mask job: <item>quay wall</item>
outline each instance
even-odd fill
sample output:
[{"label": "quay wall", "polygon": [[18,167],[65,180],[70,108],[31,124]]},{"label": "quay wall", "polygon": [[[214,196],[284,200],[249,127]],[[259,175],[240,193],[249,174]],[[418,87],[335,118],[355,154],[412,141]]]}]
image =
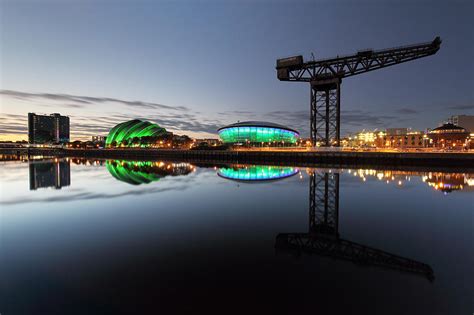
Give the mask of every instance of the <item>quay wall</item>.
[{"label": "quay wall", "polygon": [[208,163],[253,164],[290,165],[308,166],[323,165],[343,167],[376,165],[383,166],[405,166],[432,167],[474,169],[474,153],[461,153],[395,152],[362,152],[340,151],[223,151],[201,150],[174,150],[152,149],[59,149],[37,148],[14,148],[10,149],[0,148],[0,154],[28,155],[32,156],[37,155],[57,157],[79,157],[107,159],[148,160],[154,160],[161,159]]}]

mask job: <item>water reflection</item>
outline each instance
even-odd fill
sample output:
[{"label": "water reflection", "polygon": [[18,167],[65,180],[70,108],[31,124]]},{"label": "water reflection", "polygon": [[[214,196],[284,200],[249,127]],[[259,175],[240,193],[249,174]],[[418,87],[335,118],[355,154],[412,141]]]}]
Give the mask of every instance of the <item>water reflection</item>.
[{"label": "water reflection", "polygon": [[[309,201],[309,233],[282,233],[277,235],[275,246],[278,252],[289,252],[299,257],[303,253],[320,255],[353,262],[359,265],[371,265],[423,275],[427,277],[430,281],[434,280],[434,273],[430,266],[421,262],[341,238],[339,232],[339,173],[314,170],[308,170],[310,176]],[[259,181],[284,178],[294,175],[300,171],[296,168],[255,165],[249,166],[241,165],[235,165],[231,167],[226,167],[218,169],[218,175],[227,179],[249,181]]]},{"label": "water reflection", "polygon": [[[59,160],[12,161],[0,163],[0,176],[2,220],[2,249],[0,275],[9,286],[0,287],[5,313],[31,314],[35,312],[52,314],[47,308],[53,307],[69,314],[69,309],[78,309],[77,313],[143,313],[142,308],[156,302],[166,313],[182,304],[182,296],[187,297],[186,306],[194,307],[202,301],[228,306],[237,298],[242,301],[254,301],[269,311],[288,308],[290,314],[314,309],[314,296],[318,297],[318,309],[324,311],[332,308],[358,312],[368,305],[383,314],[389,304],[393,313],[436,314],[466,313],[471,307],[472,286],[464,281],[471,271],[472,199],[472,174],[431,172],[427,169],[368,170],[228,165],[201,162],[198,169],[188,163],[166,162],[112,161],[77,158],[69,158],[71,177],[74,187],[60,190],[50,189],[29,190],[27,177],[30,169],[47,169],[51,180],[56,175],[50,166],[58,167]],[[96,300],[101,310],[80,308]],[[239,179],[240,175],[224,177],[223,174],[245,174],[239,183],[226,179]],[[293,175],[276,182],[273,174]],[[36,171],[36,182],[42,182],[40,172]],[[453,193],[442,196],[448,185]],[[158,182],[147,180],[168,177]],[[245,183],[262,182],[258,186]]]},{"label": "water reflection", "polygon": [[386,182],[386,184],[395,184],[399,186],[402,186],[408,182],[410,182],[412,177],[421,177],[422,181],[428,185],[428,186],[445,194],[460,190],[474,191],[474,173],[433,172],[404,171],[359,169],[357,170],[347,170],[347,173],[359,178],[364,182],[370,178],[377,178],[378,180]]},{"label": "water reflection", "polygon": [[431,282],[434,278],[434,274],[432,268],[427,264],[408,258],[404,257],[341,238],[339,232],[339,173],[318,172],[313,170],[310,174],[309,205],[309,229],[308,233],[284,233],[277,235],[275,248],[279,251],[286,251],[291,252],[297,256],[303,253],[320,255],[350,261],[360,265],[373,265],[418,274],[425,275]]},{"label": "water reflection", "polygon": [[187,163],[156,162],[146,161],[127,161],[111,160],[106,162],[106,167],[112,176],[120,181],[135,185],[146,184],[157,181],[166,176],[175,176],[186,175],[192,172],[194,168],[191,164]]},{"label": "water reflection", "polygon": [[299,169],[294,167],[271,166],[263,165],[231,165],[233,166],[219,168],[218,172],[217,174],[222,177],[228,179],[243,181],[255,181],[272,180],[276,180],[285,178],[293,176],[299,172]]},{"label": "water reflection", "polygon": [[470,186],[474,187],[474,177],[467,174],[458,174],[454,173],[450,174],[442,173],[428,173],[430,174],[422,176],[422,180],[435,189],[443,192],[446,194],[456,190],[462,190],[466,186]]},{"label": "water reflection", "polygon": [[56,189],[60,189],[65,186],[69,186],[71,184],[70,169],[70,165],[69,160],[63,160],[53,159],[55,160],[37,161],[29,161],[29,178],[30,190],[35,190],[40,188],[44,188],[53,187]]}]

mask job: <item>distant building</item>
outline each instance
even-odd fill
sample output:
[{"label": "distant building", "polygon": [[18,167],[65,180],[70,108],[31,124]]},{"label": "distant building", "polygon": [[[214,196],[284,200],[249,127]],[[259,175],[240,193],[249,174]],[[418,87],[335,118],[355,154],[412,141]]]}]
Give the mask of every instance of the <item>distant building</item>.
[{"label": "distant building", "polygon": [[378,133],[375,131],[366,131],[365,130],[352,134],[341,142],[345,145],[352,147],[373,147],[377,138]]},{"label": "distant building", "polygon": [[225,126],[218,129],[219,136],[224,144],[244,144],[252,146],[275,145],[280,144],[285,145],[295,145],[299,138],[299,132],[293,129],[276,123],[256,121],[249,121],[245,122],[240,122]]},{"label": "distant building", "polygon": [[412,131],[407,128],[388,128],[384,131],[362,131],[345,138],[342,142],[344,146],[357,147],[366,147],[389,148],[419,148],[425,146],[425,140],[423,132],[419,131]]},{"label": "distant building", "polygon": [[53,187],[56,189],[60,189],[65,186],[70,186],[70,166],[69,161],[62,160],[60,161],[36,162],[38,161],[29,162],[29,176],[30,190],[35,190],[41,188]]},{"label": "distant building", "polygon": [[105,143],[107,137],[106,136],[102,136],[98,135],[96,136],[92,136],[92,142],[95,143]]},{"label": "distant building", "polygon": [[425,146],[425,138],[423,132],[419,131],[410,131],[406,128],[391,128],[393,129],[388,129],[384,132],[379,133],[375,142],[376,147],[381,148],[420,148]]},{"label": "distant building", "polygon": [[59,115],[61,114],[56,113],[49,115],[38,115],[34,113],[28,113],[28,139],[30,144],[60,143],[65,143],[69,142],[70,136],[70,124],[69,117]]},{"label": "distant building", "polygon": [[447,123],[430,131],[427,135],[429,139],[429,146],[434,148],[456,150],[461,150],[467,147],[469,142],[469,132],[464,128],[460,126],[457,126],[451,123]]},{"label": "distant building", "polygon": [[469,131],[469,132],[474,133],[474,115],[454,115],[449,118],[448,121],[454,125],[462,127]]},{"label": "distant building", "polygon": [[196,145],[201,145],[206,144],[209,146],[217,146],[222,144],[222,142],[220,139],[210,138],[206,138],[204,139],[195,139],[195,141],[194,141]]}]

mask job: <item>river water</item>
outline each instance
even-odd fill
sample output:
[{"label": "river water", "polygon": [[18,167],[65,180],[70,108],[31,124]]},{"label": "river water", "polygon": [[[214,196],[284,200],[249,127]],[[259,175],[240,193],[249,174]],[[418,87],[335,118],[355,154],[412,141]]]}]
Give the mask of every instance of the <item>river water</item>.
[{"label": "river water", "polygon": [[298,314],[302,312],[360,314],[472,314],[474,293],[473,272],[474,174],[405,170],[317,168],[250,165],[200,165],[163,161],[119,161],[38,158],[30,160],[0,162],[0,314],[122,314],[278,313]]}]

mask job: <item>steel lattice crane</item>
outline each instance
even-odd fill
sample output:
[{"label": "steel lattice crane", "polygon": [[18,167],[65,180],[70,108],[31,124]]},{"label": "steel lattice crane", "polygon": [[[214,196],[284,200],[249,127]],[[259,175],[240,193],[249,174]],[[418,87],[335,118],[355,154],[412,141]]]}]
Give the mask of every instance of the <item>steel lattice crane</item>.
[{"label": "steel lattice crane", "polygon": [[288,251],[298,254],[303,253],[320,255],[353,262],[360,265],[377,266],[425,276],[430,281],[434,281],[434,273],[431,267],[424,263],[408,258],[341,238],[339,234],[339,173],[316,172],[312,171],[310,175],[309,210],[309,233],[283,233],[277,235],[275,247],[279,251]]},{"label": "steel lattice crane", "polygon": [[280,81],[309,82],[311,89],[311,140],[314,147],[318,141],[322,146],[340,145],[340,92],[342,79],[348,77],[432,55],[439,50],[441,43],[440,37],[436,37],[432,42],[374,51],[370,49],[360,51],[353,55],[313,61],[304,62],[301,55],[277,60],[277,76]]}]

